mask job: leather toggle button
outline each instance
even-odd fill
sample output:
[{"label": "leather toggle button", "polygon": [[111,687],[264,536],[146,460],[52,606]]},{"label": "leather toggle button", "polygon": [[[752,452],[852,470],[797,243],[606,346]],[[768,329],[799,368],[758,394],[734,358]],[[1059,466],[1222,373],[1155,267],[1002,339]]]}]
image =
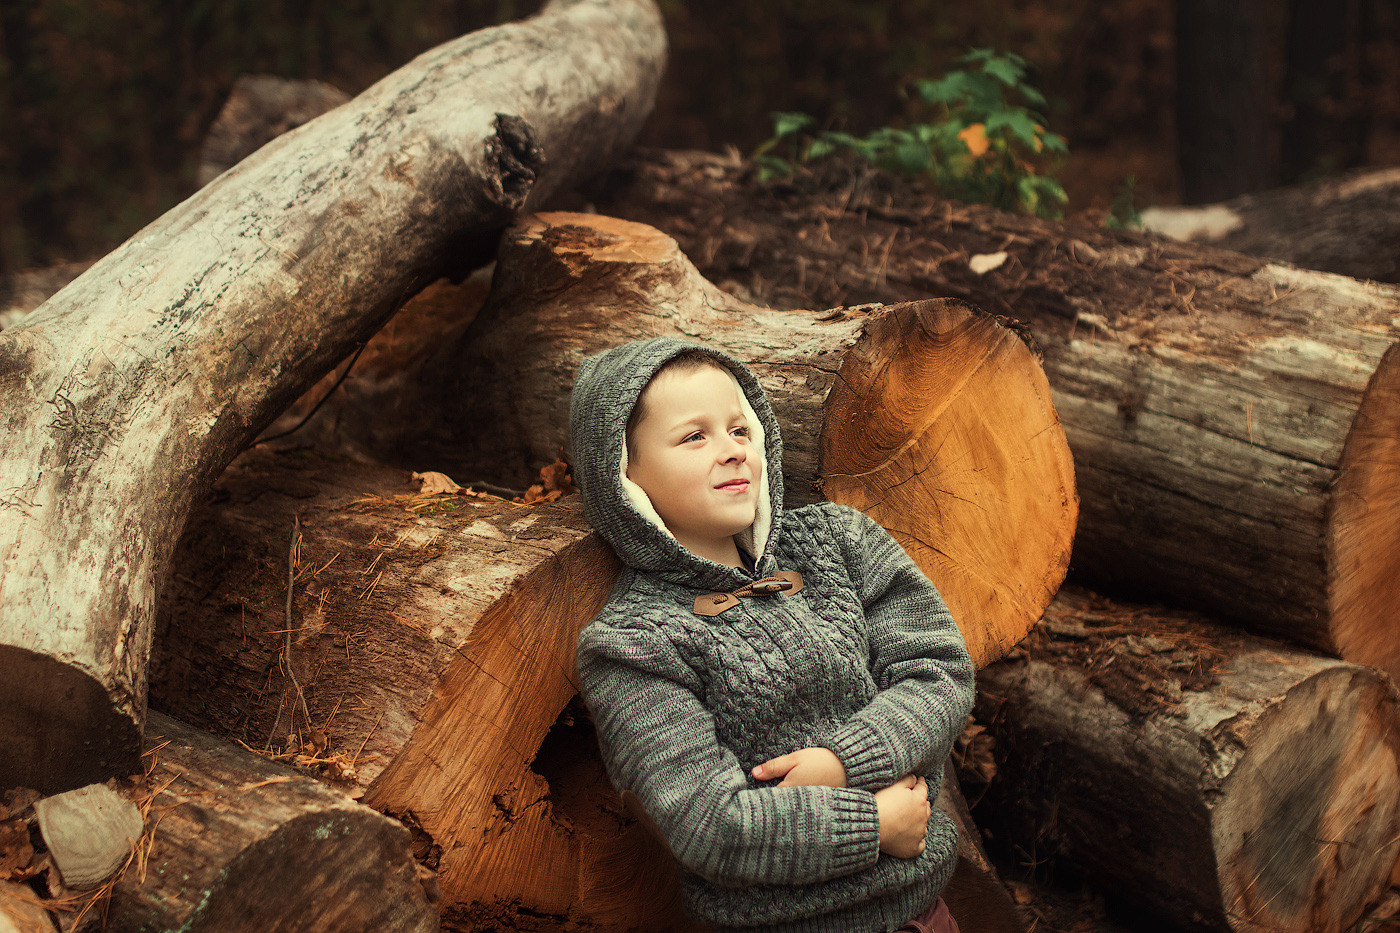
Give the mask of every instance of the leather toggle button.
[{"label": "leather toggle button", "polygon": [[763,578],[729,593],[710,593],[696,598],[693,610],[696,614],[707,617],[717,616],[738,603],[741,597],[770,596],[781,593],[794,594],[803,589],[802,575],[795,571],[781,571],[771,576]]},{"label": "leather toggle button", "polygon": [[697,597],[694,603],[693,613],[707,617],[713,617],[738,604],[739,598],[732,593],[712,593]]}]

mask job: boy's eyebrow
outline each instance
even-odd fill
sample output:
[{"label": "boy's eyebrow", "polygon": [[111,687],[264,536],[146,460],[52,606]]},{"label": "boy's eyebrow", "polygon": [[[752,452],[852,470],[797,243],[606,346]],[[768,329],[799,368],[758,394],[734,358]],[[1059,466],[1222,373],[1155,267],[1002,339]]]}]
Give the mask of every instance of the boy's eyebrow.
[{"label": "boy's eyebrow", "polygon": [[[677,431],[689,427],[702,427],[706,417],[706,413],[694,413],[683,416],[666,429],[670,431]],[[734,410],[723,420],[728,421],[738,420],[747,423],[747,418],[740,407],[736,404]]]}]

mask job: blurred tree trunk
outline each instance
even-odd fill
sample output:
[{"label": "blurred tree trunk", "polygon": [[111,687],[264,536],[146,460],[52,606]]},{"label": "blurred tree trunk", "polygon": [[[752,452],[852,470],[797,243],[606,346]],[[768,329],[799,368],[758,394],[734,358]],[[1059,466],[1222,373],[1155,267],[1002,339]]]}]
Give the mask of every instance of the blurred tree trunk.
[{"label": "blurred tree trunk", "polygon": [[1267,21],[1265,0],[1178,0],[1176,7],[1177,127],[1181,201],[1190,204],[1218,201],[1271,186],[1273,173],[1268,142],[1270,95],[1267,68]]},{"label": "blurred tree trunk", "polygon": [[1290,0],[1286,53],[1285,95],[1293,111],[1282,127],[1282,177],[1289,182],[1317,173],[1331,173],[1363,164],[1372,121],[1353,89],[1363,78],[1364,63],[1360,48],[1364,15],[1362,0]]}]

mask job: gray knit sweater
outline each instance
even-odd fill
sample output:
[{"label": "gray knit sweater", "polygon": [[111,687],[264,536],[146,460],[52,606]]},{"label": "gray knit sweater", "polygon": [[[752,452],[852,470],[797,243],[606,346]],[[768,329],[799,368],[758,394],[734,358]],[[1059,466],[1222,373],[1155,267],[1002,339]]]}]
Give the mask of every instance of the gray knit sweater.
[{"label": "gray knit sweater", "polygon": [[[762,391],[750,370],[722,353],[709,351],[734,374],[761,424],[754,443],[765,451],[767,494],[747,544],[757,560],[752,573],[701,559],[679,545],[625,489],[621,474],[625,421],[646,383],[665,361],[693,345],[665,338],[629,344],[583,361],[573,392],[571,426],[575,471],[590,520],[625,566],[606,606],[579,636],[578,665],[582,692],[594,718],[606,766],[617,788],[634,792],[665,835],[682,866],[684,904],[693,918],[726,929],[858,933],[894,930],[930,905],[948,880],[956,860],[956,827],[935,807],[923,855],[909,860],[881,854],[874,792],[912,771],[927,777],[931,799],[939,789],[942,765],[972,705],[973,669],[963,641],[936,590],[885,531],[858,511],[826,502],[783,513],[779,428]],[[847,771],[847,788],[763,786],[749,775],[756,763],[811,745],[833,749]],[[798,571],[804,584],[798,593],[748,596],[713,617],[695,612],[697,595],[735,590],[777,571]]]}]

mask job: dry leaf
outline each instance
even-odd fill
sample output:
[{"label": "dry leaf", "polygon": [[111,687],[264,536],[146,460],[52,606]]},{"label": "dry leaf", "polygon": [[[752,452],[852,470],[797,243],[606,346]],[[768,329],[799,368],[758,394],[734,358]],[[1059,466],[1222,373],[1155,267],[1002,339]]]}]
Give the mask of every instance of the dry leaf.
[{"label": "dry leaf", "polygon": [[425,473],[412,472],[411,479],[422,484],[417,496],[429,496],[444,493],[452,494],[461,491],[461,487],[444,473],[430,471]]},{"label": "dry leaf", "polygon": [[540,482],[532,485],[518,501],[528,505],[552,502],[564,496],[578,491],[573,484],[569,466],[560,458],[553,463],[540,469]]},{"label": "dry leaf", "polygon": [[27,825],[22,820],[13,820],[0,824],[0,879],[20,881],[32,876],[33,872],[29,870],[34,854]]},{"label": "dry leaf", "polygon": [[985,124],[976,123],[968,126],[957,134],[957,138],[963,141],[973,158],[979,158],[989,150],[989,140],[986,134]]},{"label": "dry leaf", "polygon": [[976,274],[982,275],[999,267],[1008,259],[1008,254],[1005,250],[990,254],[981,254],[973,255],[968,261],[969,268]]}]

